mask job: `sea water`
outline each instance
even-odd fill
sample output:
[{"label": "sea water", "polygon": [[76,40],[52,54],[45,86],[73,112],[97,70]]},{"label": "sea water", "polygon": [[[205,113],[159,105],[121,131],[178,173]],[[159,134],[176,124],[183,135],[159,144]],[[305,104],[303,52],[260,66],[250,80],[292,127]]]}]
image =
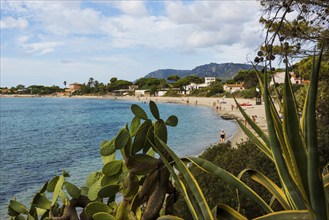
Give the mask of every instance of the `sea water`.
[{"label": "sea water", "polygon": [[[79,186],[83,186],[88,173],[102,169],[102,163],[99,153],[100,143],[104,140],[111,140],[121,128],[130,123],[134,116],[130,109],[132,103],[138,104],[150,114],[148,104],[120,100],[100,99],[50,98],[1,98],[0,119],[1,130],[0,143],[0,203],[1,219],[6,219],[7,212],[6,207],[9,200],[15,197],[28,206],[33,196],[44,183],[56,175],[60,175],[64,168],[70,175],[69,181]],[[178,156],[198,155],[208,146],[219,141],[219,132],[223,127],[230,138],[238,128],[234,122],[222,120],[214,110],[208,107],[191,105],[182,105],[166,103],[158,103],[161,118],[165,119],[174,113],[180,121],[177,126],[168,130],[168,144]]]}]

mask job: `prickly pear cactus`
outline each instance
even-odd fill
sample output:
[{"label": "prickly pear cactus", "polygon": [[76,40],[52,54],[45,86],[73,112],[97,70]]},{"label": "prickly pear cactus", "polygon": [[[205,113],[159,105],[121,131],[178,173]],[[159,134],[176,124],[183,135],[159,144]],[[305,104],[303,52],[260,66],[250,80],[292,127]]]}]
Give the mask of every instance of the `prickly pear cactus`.
[{"label": "prickly pear cactus", "polygon": [[[104,165],[101,170],[92,173],[88,176],[85,186],[79,188],[66,180],[69,176],[67,172],[63,172],[61,176],[56,176],[46,183],[35,196],[32,201],[30,209],[15,200],[11,200],[7,210],[12,219],[99,219],[105,220],[120,219],[155,219],[159,217],[161,213],[168,215],[171,214],[172,207],[178,196],[177,191],[173,186],[170,180],[170,173],[164,165],[162,161],[154,156],[154,152],[160,152],[165,155],[167,162],[172,160],[159,142],[167,143],[168,135],[166,126],[176,126],[178,122],[177,116],[171,116],[165,121],[160,118],[160,114],[157,105],[152,101],[150,101],[150,111],[155,119],[154,123],[142,108],[134,103],[130,108],[134,116],[129,126],[127,125],[118,131],[117,135],[111,140],[102,141],[100,148],[100,154]],[[122,156],[122,160],[116,159],[116,154],[118,150]],[[79,217],[76,207],[83,207]],[[51,198],[47,198],[48,194],[52,194]]]}]

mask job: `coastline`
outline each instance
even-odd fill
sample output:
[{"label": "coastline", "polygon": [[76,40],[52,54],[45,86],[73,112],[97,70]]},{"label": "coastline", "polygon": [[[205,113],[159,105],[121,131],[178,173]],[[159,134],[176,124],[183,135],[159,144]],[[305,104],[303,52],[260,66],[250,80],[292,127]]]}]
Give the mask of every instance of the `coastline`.
[{"label": "coastline", "polygon": [[[226,120],[235,120],[234,117],[238,118],[238,120],[243,120],[243,117],[239,110],[235,108],[236,104],[233,98],[226,98],[224,99],[220,98],[198,97],[142,97],[138,98],[130,96],[124,96],[120,97],[117,97],[117,99],[145,102],[152,100],[152,101],[159,102],[171,103],[189,105],[201,105],[209,107],[214,109],[221,117],[226,116],[230,119]],[[250,117],[254,115],[256,116],[256,122],[258,126],[266,132],[267,131],[266,118],[265,114],[264,105],[256,105],[255,99],[248,99],[238,98],[236,99],[239,104],[246,103],[250,104],[250,106],[244,106],[242,107],[245,111]],[[240,143],[245,141],[249,139],[242,129],[238,125],[238,130],[233,134],[226,134],[229,138],[225,141],[230,141],[233,147],[237,146]],[[217,103],[225,100],[225,103]],[[220,130],[217,131],[220,132]]]},{"label": "coastline", "polygon": [[[0,95],[0,98],[34,98],[32,97],[41,98],[64,98],[101,99],[110,99],[125,100],[143,102],[147,102],[151,100],[155,102],[172,103],[176,104],[193,105],[199,105],[206,106],[212,108],[222,117],[227,117],[227,120],[235,120],[234,117],[238,118],[238,120],[243,120],[243,117],[239,110],[235,108],[236,104],[233,98],[225,98],[225,99],[218,97],[219,98],[205,97],[142,97],[138,98],[134,96],[89,96],[74,96],[70,97],[66,96],[45,96],[23,95]],[[246,103],[251,106],[243,106],[243,108],[249,116],[255,115],[257,125],[266,132],[267,130],[265,113],[263,104],[259,105],[256,105],[255,99],[248,99],[238,98],[236,99],[239,104]],[[238,130],[233,134],[226,134],[227,137],[230,137],[225,141],[230,141],[233,147],[237,146],[241,142],[248,140],[248,138],[240,127],[238,125]]]}]

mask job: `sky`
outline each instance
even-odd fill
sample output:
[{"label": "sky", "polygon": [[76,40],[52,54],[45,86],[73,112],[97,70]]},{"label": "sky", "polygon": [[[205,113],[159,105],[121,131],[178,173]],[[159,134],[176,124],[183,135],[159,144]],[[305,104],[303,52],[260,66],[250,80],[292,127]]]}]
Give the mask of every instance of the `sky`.
[{"label": "sky", "polygon": [[56,85],[62,87],[65,80],[68,84],[73,82],[84,83],[91,77],[100,82],[108,83],[112,77],[132,81],[142,77],[149,73],[158,69],[177,69],[190,70],[197,66],[213,62],[218,63],[246,63],[254,58],[258,47],[263,41],[263,28],[258,22],[260,16],[259,3],[255,0],[236,1],[232,0],[192,1],[144,1],[140,0],[128,1],[95,0],[91,1],[67,0],[48,1],[36,0],[23,1],[15,0],[1,0],[1,24],[1,68],[0,87],[10,87],[22,84],[26,86],[33,85]]}]

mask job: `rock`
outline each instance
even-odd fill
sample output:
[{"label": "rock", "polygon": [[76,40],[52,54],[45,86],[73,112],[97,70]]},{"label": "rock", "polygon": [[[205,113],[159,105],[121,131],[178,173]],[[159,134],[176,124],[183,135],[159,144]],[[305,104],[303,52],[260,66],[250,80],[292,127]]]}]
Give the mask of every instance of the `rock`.
[{"label": "rock", "polygon": [[225,120],[235,120],[235,116],[232,114],[226,113],[222,115],[221,114],[221,118]]}]

